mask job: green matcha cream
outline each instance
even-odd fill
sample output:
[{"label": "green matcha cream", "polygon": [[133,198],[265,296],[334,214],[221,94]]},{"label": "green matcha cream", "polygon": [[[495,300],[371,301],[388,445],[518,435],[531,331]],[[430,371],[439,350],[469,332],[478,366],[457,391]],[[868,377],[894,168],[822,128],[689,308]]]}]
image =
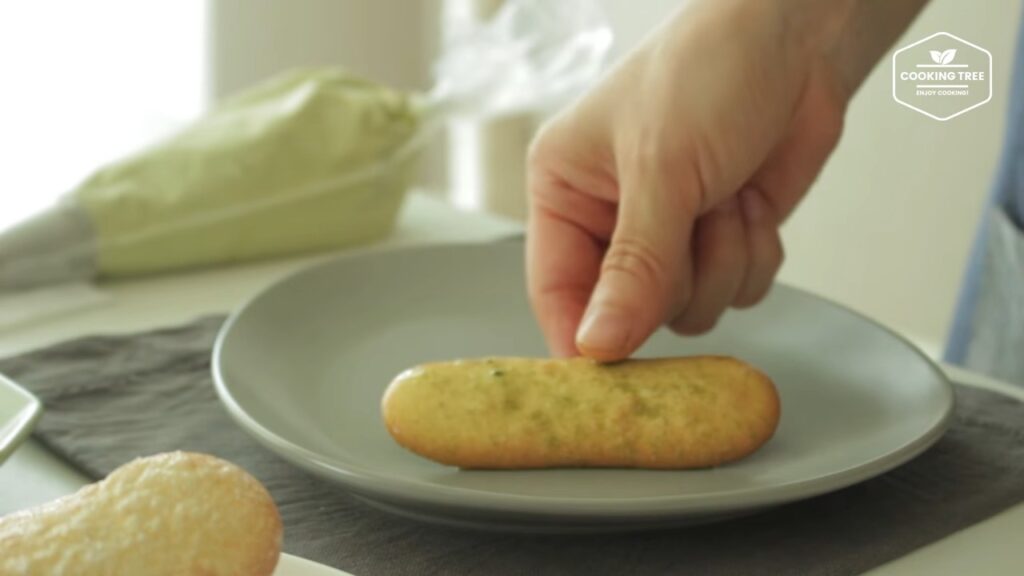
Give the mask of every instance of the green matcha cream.
[{"label": "green matcha cream", "polygon": [[0,236],[0,288],[19,287],[87,277],[123,277],[337,248],[379,239],[391,230],[404,197],[418,151],[421,111],[410,96],[332,68],[294,72],[278,77],[223,102],[197,122],[158,144],[97,171],[52,209]]},{"label": "green matcha cream", "polygon": [[414,154],[408,148],[417,129],[418,115],[408,96],[335,70],[317,70],[286,75],[224,102],[201,121],[159,145],[97,172],[73,193],[95,227],[98,247],[97,266],[101,276],[119,276],[214,264],[337,247],[380,238],[391,229],[406,188]]}]

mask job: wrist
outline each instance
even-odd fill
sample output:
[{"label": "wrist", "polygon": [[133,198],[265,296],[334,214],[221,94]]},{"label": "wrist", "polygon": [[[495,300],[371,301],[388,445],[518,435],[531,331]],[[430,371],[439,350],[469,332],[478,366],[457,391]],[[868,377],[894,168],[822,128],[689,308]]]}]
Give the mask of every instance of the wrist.
[{"label": "wrist", "polygon": [[825,73],[836,87],[835,92],[841,96],[844,102],[849,100],[858,85],[855,62],[849,58],[848,46],[851,24],[856,17],[860,5],[875,0],[779,0],[775,4],[780,13],[779,18],[783,37],[794,60],[800,63],[806,76]]},{"label": "wrist", "polygon": [[837,3],[849,4],[845,14],[836,22],[835,39],[823,54],[844,92],[851,98],[875,66],[899,37],[911,24],[928,0],[851,0]]}]

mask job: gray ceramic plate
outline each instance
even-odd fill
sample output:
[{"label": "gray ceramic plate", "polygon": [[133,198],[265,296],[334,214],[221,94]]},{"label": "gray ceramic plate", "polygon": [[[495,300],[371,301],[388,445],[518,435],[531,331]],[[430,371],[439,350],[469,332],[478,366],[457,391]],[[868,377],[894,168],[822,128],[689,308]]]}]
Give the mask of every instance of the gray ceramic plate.
[{"label": "gray ceramic plate", "polygon": [[782,420],[776,436],[751,458],[716,469],[696,471],[580,470],[513,471],[462,471],[432,463],[400,448],[389,437],[380,419],[380,397],[391,379],[405,368],[426,361],[486,355],[545,355],[545,350],[525,297],[520,242],[440,246],[349,256],[303,271],[267,289],[235,314],[223,329],[214,353],[214,375],[219,396],[238,423],[266,446],[297,465],[334,482],[372,504],[402,514],[450,524],[511,530],[566,531],[639,529],[720,519],[835,490],[884,472],[917,455],[940,437],[952,412],[952,387],[935,365],[899,336],[841,307],[792,288],[777,286],[761,307],[727,316],[707,337],[683,339],[666,332],[658,334],[642,349],[642,357],[710,353],[735,355],[765,370],[775,381],[782,397]]}]

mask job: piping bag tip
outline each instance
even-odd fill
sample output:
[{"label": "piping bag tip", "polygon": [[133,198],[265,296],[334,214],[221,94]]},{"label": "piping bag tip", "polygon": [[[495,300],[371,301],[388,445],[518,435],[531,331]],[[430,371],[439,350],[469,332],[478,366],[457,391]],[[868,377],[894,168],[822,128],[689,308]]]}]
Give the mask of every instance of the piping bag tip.
[{"label": "piping bag tip", "polygon": [[0,294],[24,291],[38,287],[77,282],[89,282],[97,276],[94,234],[88,216],[71,198],[65,198],[46,209],[0,233]]}]

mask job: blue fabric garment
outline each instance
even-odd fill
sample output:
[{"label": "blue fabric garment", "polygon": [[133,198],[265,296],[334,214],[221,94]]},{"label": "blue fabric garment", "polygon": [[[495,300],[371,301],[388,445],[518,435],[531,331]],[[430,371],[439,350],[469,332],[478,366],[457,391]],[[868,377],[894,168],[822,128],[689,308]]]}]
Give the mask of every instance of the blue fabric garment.
[{"label": "blue fabric garment", "polygon": [[1021,260],[1024,243],[1024,125],[1024,22],[1018,36],[1015,64],[1008,108],[1007,127],[1003,152],[989,200],[971,253],[944,359],[1014,382],[1024,384],[1024,326],[1014,325],[1020,322],[1019,311],[1024,310],[1024,273]]}]

